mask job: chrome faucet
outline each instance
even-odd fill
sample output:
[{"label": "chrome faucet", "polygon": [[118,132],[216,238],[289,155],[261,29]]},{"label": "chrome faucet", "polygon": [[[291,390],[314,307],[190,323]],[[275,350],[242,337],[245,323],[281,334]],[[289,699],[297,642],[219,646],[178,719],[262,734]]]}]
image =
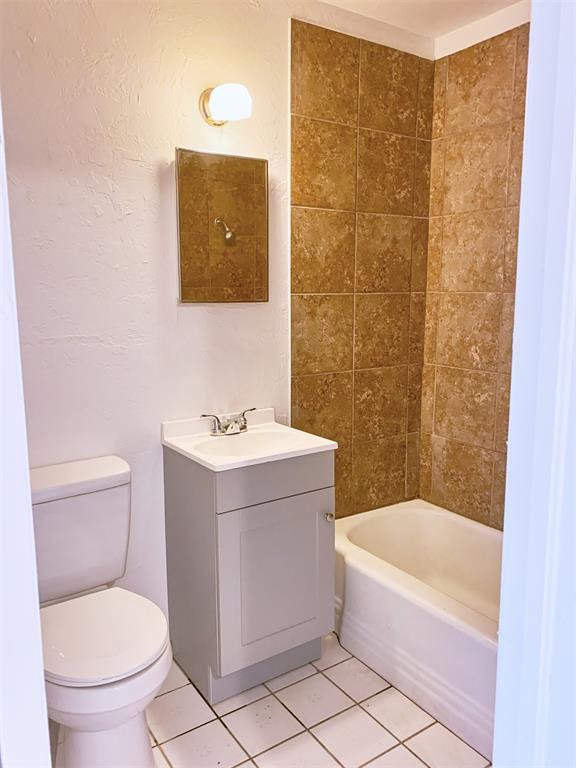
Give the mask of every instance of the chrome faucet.
[{"label": "chrome faucet", "polygon": [[226,416],[219,416],[212,414],[202,414],[201,418],[212,418],[211,435],[216,436],[232,435],[247,431],[247,422],[246,415],[248,412],[255,411],[255,407],[244,410],[237,414]]}]

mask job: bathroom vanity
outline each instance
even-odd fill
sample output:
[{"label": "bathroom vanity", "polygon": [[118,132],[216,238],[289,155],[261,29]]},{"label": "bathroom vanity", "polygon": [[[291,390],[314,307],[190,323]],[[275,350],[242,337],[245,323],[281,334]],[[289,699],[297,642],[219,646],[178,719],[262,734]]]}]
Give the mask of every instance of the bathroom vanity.
[{"label": "bathroom vanity", "polygon": [[248,430],[238,435],[211,436],[207,418],[163,423],[162,428],[164,460],[167,560],[170,630],[175,660],[212,704],[320,657],[322,636],[334,628],[334,453],[337,443],[275,423],[273,409],[264,409],[248,415]]}]

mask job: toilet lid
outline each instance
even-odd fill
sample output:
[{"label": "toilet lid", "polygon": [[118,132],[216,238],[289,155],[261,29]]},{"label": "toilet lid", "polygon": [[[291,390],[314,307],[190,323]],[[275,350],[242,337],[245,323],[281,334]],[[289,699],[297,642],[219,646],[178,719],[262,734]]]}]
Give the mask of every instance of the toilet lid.
[{"label": "toilet lid", "polygon": [[69,686],[88,686],[108,683],[125,678],[149,666],[162,654],[168,643],[168,630],[166,618],[160,608],[146,598],[121,588],[114,587],[45,607],[41,609],[45,678],[58,684]]}]

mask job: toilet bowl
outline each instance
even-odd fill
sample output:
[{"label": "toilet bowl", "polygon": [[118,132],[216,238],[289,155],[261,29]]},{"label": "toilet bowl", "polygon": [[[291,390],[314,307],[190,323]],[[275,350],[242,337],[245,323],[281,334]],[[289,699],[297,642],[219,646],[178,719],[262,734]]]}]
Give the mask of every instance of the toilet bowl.
[{"label": "toilet bowl", "polygon": [[59,735],[56,759],[56,768],[130,766],[153,766],[145,712],[146,708],[160,688],[170,668],[172,655],[165,616],[153,602],[121,588],[110,588],[41,609],[46,691],[49,717],[64,729]]},{"label": "toilet bowl", "polygon": [[40,592],[45,681],[49,719],[60,725],[55,764],[57,768],[153,768],[154,762],[144,711],[163,684],[173,661],[166,618],[160,608],[148,599],[113,584],[125,571],[130,503],[128,465],[120,458],[111,456],[31,470],[34,517]]}]

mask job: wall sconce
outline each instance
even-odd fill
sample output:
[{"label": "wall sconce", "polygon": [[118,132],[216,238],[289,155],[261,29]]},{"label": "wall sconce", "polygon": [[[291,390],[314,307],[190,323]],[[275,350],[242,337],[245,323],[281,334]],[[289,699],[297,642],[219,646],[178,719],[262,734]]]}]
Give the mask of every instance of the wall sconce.
[{"label": "wall sconce", "polygon": [[235,121],[250,118],[252,111],[252,98],[245,85],[233,83],[227,83],[203,91],[200,97],[199,104],[200,111],[206,122],[213,126],[221,126],[230,121]]}]

